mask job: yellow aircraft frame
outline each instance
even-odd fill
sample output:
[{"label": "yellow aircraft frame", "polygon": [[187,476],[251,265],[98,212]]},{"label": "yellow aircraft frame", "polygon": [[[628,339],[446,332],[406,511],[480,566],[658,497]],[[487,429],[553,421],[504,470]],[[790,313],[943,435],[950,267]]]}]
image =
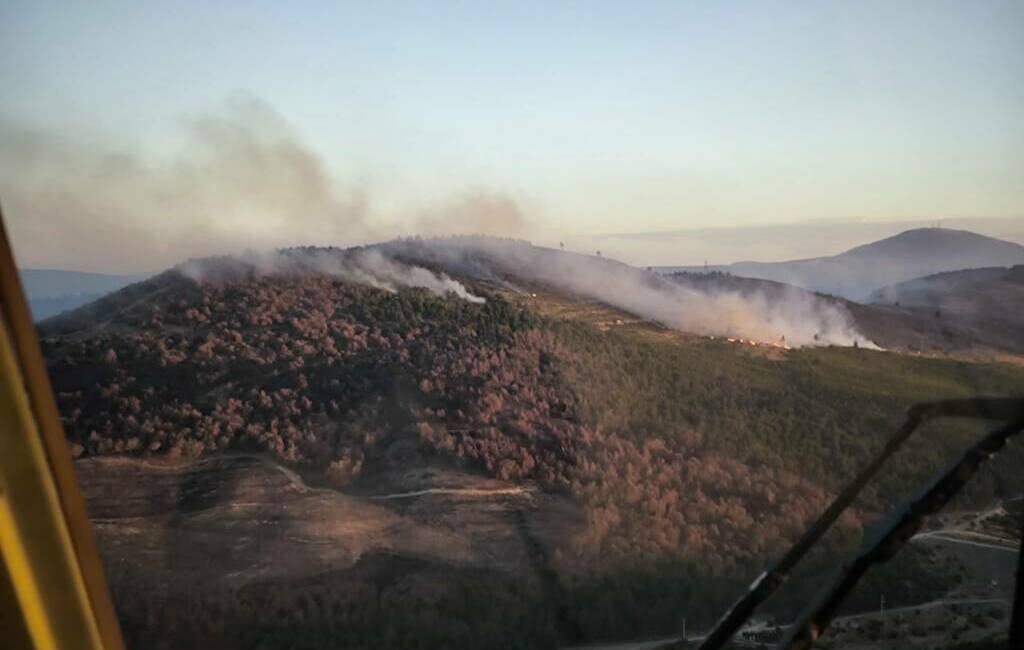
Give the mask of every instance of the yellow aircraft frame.
[{"label": "yellow aircraft frame", "polygon": [[69,453],[36,334],[23,293],[4,225],[0,212],[0,554],[2,558],[0,581],[0,619],[4,624],[4,647],[30,647],[39,650],[123,650],[124,644]]}]

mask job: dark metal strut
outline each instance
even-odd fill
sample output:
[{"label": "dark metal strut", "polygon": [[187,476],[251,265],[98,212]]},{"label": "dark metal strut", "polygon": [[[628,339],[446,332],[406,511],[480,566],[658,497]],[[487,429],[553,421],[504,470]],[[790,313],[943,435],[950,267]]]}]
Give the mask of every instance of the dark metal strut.
[{"label": "dark metal strut", "polygon": [[938,401],[918,404],[909,409],[906,421],[875,457],[840,493],[805,533],[774,566],[757,578],[746,593],[736,602],[699,646],[700,650],[717,650],[725,646],[729,640],[751,616],[758,606],[766,600],[786,579],[791,571],[855,499],[867,483],[922,423],[935,418],[963,418],[1014,421],[1024,418],[1024,399],[1000,398],[977,398]]},{"label": "dark metal strut", "polygon": [[[1024,419],[1019,419],[990,433],[955,462],[929,487],[905,508],[894,515],[878,536],[851,561],[841,568],[835,580],[799,618],[780,647],[792,650],[806,650],[822,634],[835,615],[841,603],[871,566],[890,560],[918,532],[926,517],[936,513],[954,497],[974,475],[982,464],[1005,446],[1010,437],[1024,430]],[[1019,598],[1014,609],[1019,608]],[[1016,590],[1020,591],[1019,579]]]}]

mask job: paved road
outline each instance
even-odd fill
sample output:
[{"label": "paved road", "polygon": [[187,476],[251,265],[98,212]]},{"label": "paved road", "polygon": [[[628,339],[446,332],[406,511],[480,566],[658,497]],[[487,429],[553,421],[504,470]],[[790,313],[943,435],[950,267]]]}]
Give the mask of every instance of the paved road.
[{"label": "paved road", "polygon": [[977,541],[964,538],[968,533],[956,531],[949,531],[941,530],[922,533],[914,536],[911,541],[916,541],[924,539],[935,539],[960,544],[1013,553],[1017,553],[1018,549],[1010,545],[1008,540],[1002,538],[991,536],[980,536],[978,537],[990,538],[995,542]]},{"label": "paved road", "polygon": [[978,523],[996,514],[1005,512],[1003,505],[997,505],[978,513],[968,521],[955,526],[949,526],[945,528],[918,533],[912,537],[910,541],[917,541],[927,539],[935,539],[955,543],[1008,552],[1017,553],[1019,548],[1017,540],[1002,537],[972,530],[968,527],[972,523]]}]

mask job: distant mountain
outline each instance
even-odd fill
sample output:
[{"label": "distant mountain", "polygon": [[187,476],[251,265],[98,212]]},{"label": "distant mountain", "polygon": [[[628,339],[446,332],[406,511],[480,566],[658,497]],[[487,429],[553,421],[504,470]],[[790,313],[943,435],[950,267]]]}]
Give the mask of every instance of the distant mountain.
[{"label": "distant mountain", "polygon": [[38,321],[78,307],[98,299],[109,293],[146,278],[146,275],[118,275],[47,269],[21,269],[20,275],[34,319]]},{"label": "distant mountain", "polygon": [[[863,302],[875,291],[886,286],[933,274],[971,268],[1015,265],[1024,263],[1024,246],[966,231],[936,228],[925,228],[905,231],[897,235],[855,248],[835,256],[771,263],[745,261],[711,268],[741,276],[778,281]],[[660,267],[660,271],[696,270],[696,267]]]}]

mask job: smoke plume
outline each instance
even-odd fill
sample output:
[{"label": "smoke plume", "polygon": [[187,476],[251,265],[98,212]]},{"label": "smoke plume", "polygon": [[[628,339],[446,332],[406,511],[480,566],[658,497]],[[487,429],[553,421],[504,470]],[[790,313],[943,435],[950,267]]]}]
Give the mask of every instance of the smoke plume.
[{"label": "smoke plume", "polygon": [[301,248],[264,253],[249,252],[239,257],[221,257],[190,260],[175,267],[179,273],[197,282],[225,282],[252,276],[316,276],[323,275],[392,292],[404,287],[423,288],[439,296],[452,295],[472,303],[481,304],[486,300],[469,292],[463,284],[443,273],[436,273],[426,268],[401,262],[388,256],[377,247],[349,249]]},{"label": "smoke plume", "polygon": [[[112,259],[130,271],[170,265],[186,256],[200,257],[252,248],[264,250],[310,242],[322,245],[382,239],[386,229],[392,235],[401,228],[368,225],[369,202],[360,187],[337,188],[320,155],[304,144],[272,108],[249,95],[235,95],[219,110],[184,120],[184,145],[170,157],[148,158],[0,122],[0,186],[21,263],[31,267],[34,260],[64,260],[59,266],[109,272]],[[392,291],[405,287],[422,287],[440,295],[451,293],[471,302],[483,302],[453,276],[515,289],[525,283],[540,283],[558,290],[602,302],[674,328],[692,332],[801,344],[850,344],[861,339],[844,308],[798,290],[768,294],[693,289],[611,260],[534,247],[520,241],[464,236],[447,239],[398,241],[359,249],[299,249],[237,258],[233,264],[263,273],[316,272]],[[502,193],[477,189],[418,212],[414,220],[417,230],[435,235],[477,233],[522,237],[530,227],[519,202]],[[191,262],[179,267],[184,274],[207,279],[233,266],[222,259],[217,271],[211,263]]]},{"label": "smoke plume", "polygon": [[35,130],[0,120],[0,188],[9,225],[23,265],[33,266],[58,260],[60,267],[110,272],[113,263],[130,272],[170,266],[185,257],[211,255],[248,248],[270,248],[312,241],[320,243],[350,243],[374,236],[365,219],[369,204],[361,187],[337,188],[321,157],[305,144],[269,105],[249,95],[236,94],[217,110],[182,120],[181,147],[164,156],[144,156],[132,150],[119,150],[81,134],[71,135]]},{"label": "smoke plume", "polygon": [[656,274],[601,257],[582,255],[533,246],[525,242],[478,237],[457,237],[437,240],[404,240],[383,245],[383,250],[403,258],[441,265],[458,277],[469,277],[517,289],[517,282],[539,283],[560,291],[599,301],[675,329],[699,334],[742,337],[764,342],[775,342],[784,337],[788,345],[873,345],[857,331],[849,314],[841,305],[823,300],[814,294],[788,286],[772,293],[719,290],[701,291],[669,281]]},{"label": "smoke plume", "polygon": [[240,257],[194,260],[177,267],[182,274],[200,281],[223,281],[254,274],[279,275],[324,275],[393,292],[403,287],[422,287],[438,295],[451,295],[475,303],[485,302],[455,278],[503,289],[527,293],[539,288],[601,302],[674,329],[704,335],[742,338],[766,343],[784,341],[789,346],[830,345],[875,347],[858,331],[843,305],[791,286],[777,285],[770,291],[758,289],[734,290],[709,286],[698,288],[667,280],[660,275],[605,258],[572,253],[534,246],[524,241],[472,236],[434,239],[403,239],[372,246],[346,249],[306,247],[267,253],[250,253]]}]

